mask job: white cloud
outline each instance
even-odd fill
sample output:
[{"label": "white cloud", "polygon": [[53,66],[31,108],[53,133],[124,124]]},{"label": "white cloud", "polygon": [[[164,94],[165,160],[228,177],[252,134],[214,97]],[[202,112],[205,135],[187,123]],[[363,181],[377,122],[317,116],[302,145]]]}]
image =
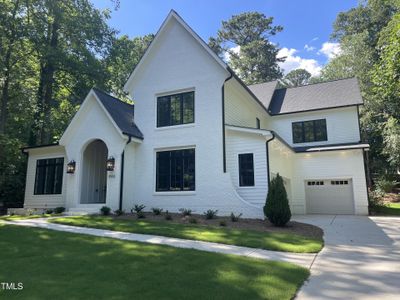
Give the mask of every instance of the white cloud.
[{"label": "white cloud", "polygon": [[321,54],[325,55],[328,59],[329,60],[340,54],[341,51],[339,43],[325,42],[324,44],[323,42],[321,49],[317,52],[320,54]]},{"label": "white cloud", "polygon": [[312,42],[316,41],[320,38],[317,37],[314,37],[311,41]]},{"label": "white cloud", "polygon": [[313,46],[311,46],[307,44],[304,46],[304,49],[308,52],[314,51],[316,48]]},{"label": "white cloud", "polygon": [[284,48],[280,49],[278,53],[277,57],[286,57],[284,62],[279,63],[279,66],[283,69],[285,74],[286,74],[295,69],[301,68],[306,70],[312,74],[313,77],[319,75],[322,68],[319,64],[317,60],[313,59],[305,59],[295,54],[298,52],[296,49],[290,48]]},{"label": "white cloud", "polygon": [[[238,44],[238,46],[230,48],[229,50],[236,54],[240,54],[240,47]],[[230,60],[230,53],[228,52],[224,52],[224,56],[223,58],[225,62],[229,62]]]}]

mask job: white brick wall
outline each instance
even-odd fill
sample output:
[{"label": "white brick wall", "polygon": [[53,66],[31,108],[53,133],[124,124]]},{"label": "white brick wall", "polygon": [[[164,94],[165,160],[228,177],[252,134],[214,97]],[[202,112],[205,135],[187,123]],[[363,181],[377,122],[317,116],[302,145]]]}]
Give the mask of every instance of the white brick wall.
[{"label": "white brick wall", "polygon": [[[241,212],[246,216],[262,216],[262,211],[246,204],[236,192],[229,174],[223,174],[222,115],[222,93],[221,88],[229,73],[220,66],[214,60],[178,22],[172,19],[152,47],[131,85],[131,93],[135,101],[135,122],[144,134],[144,142],[125,154],[132,156],[134,151],[135,157],[130,159],[129,166],[135,174],[126,178],[125,183],[130,192],[125,192],[124,209],[129,209],[135,204],[144,204],[149,211],[151,207],[159,207],[173,211],[177,211],[181,208],[189,208],[200,214],[209,209],[218,209],[220,214],[228,214],[232,211],[237,213]],[[159,193],[155,192],[155,152],[159,149],[173,149],[183,147],[195,147],[196,173],[196,190],[192,192],[181,192]],[[156,128],[156,100],[158,95],[180,92],[184,90],[195,90],[195,123],[185,125],[163,128]]]}]

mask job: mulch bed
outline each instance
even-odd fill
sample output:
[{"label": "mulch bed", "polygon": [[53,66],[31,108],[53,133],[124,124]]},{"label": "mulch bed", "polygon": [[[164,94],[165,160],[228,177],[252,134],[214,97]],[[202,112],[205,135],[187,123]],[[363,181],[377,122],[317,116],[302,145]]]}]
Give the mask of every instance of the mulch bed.
[{"label": "mulch bed", "polygon": [[[284,227],[276,227],[267,220],[241,218],[236,222],[231,221],[230,217],[221,217],[219,216],[214,219],[207,220],[203,215],[191,214],[193,215],[184,217],[179,213],[169,213],[173,219],[169,221],[165,220],[165,214],[163,211],[162,215],[155,215],[147,211],[143,220],[156,221],[169,222],[183,224],[189,224],[195,226],[211,226],[225,228],[243,229],[260,231],[263,232],[274,232],[291,233],[313,238],[321,239],[323,235],[323,230],[316,226],[299,222],[291,221]],[[121,216],[112,216],[116,219],[126,219],[128,220],[137,219],[136,214],[126,214]],[[197,223],[194,224],[190,222],[190,219],[196,219]],[[220,226],[220,221],[225,221],[226,226]]]},{"label": "mulch bed", "polygon": [[384,197],[383,198],[383,202],[386,203],[396,203],[400,202],[400,195],[395,193],[386,193]]}]

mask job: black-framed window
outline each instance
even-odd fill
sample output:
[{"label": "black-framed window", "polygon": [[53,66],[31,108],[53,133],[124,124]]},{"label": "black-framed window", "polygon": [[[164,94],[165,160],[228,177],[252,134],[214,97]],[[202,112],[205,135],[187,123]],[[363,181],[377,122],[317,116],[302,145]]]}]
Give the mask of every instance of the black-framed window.
[{"label": "black-framed window", "polygon": [[238,155],[239,161],[239,185],[242,186],[254,186],[254,164],[253,153],[246,153],[244,154],[240,154]]},{"label": "black-framed window", "polygon": [[195,148],[192,149],[187,149],[168,151],[161,151],[156,153],[156,192],[167,191],[195,191]]},{"label": "black-framed window", "polygon": [[256,128],[259,129],[260,129],[260,119],[258,118],[256,118]]},{"label": "black-framed window", "polygon": [[157,97],[157,127],[173,126],[176,125],[194,123],[194,91],[177,94]]},{"label": "black-framed window", "polygon": [[317,120],[306,121],[298,122],[293,122],[292,127],[293,143],[304,143],[308,142],[327,141],[327,134],[326,119],[319,119]]},{"label": "black-framed window", "polygon": [[35,195],[52,194],[61,194],[62,192],[63,169],[64,165],[64,158],[52,158],[50,159],[41,159],[37,160],[36,169],[35,181],[34,192]]}]

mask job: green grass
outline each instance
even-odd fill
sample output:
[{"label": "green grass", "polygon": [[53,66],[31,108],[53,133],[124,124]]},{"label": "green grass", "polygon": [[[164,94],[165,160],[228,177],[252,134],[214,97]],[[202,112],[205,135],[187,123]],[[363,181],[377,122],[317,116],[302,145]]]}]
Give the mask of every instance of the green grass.
[{"label": "green grass", "polygon": [[400,215],[400,203],[386,203],[388,204],[383,204],[385,205],[375,207],[374,210],[377,214],[382,215],[392,215],[396,216]]},{"label": "green grass", "polygon": [[114,219],[109,217],[95,216],[77,216],[79,217],[58,218],[50,220],[50,222],[76,226],[96,228],[135,233],[159,235],[163,236],[205,241],[256,248],[279,251],[306,253],[314,253],[320,251],[324,241],[290,233],[264,232],[249,230],[244,230],[195,225],[183,224],[179,224],[166,221],[150,221],[141,219],[139,220]]},{"label": "green grass", "polygon": [[59,300],[68,299],[280,299],[292,299],[298,289],[309,276],[309,270],[289,263],[266,261],[244,257],[177,248],[161,245],[153,245],[107,238],[10,225],[0,224],[0,282],[21,282],[24,290],[14,291],[5,291],[0,289],[0,299],[55,299]]},{"label": "green grass", "polygon": [[62,215],[60,214],[41,214],[39,215],[11,215],[13,216],[8,215],[4,216],[0,216],[0,220],[10,221],[27,219],[44,218],[58,216]]}]

